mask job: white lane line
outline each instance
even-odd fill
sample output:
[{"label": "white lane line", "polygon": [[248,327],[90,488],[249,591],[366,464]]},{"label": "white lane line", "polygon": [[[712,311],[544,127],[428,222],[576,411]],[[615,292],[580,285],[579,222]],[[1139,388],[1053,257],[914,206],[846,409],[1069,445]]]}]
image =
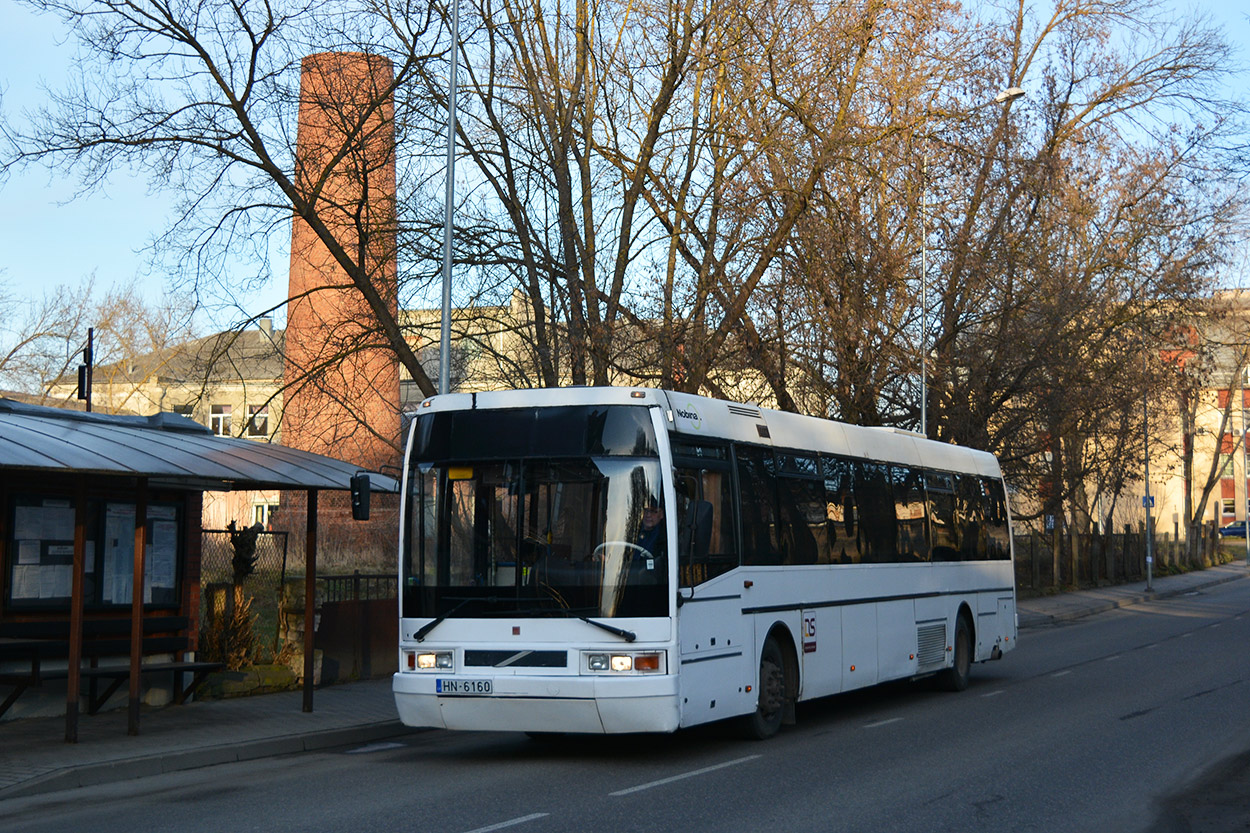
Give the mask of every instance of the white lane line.
[{"label": "white lane line", "polygon": [[1072,673],[1070,669],[1068,670],[1063,670],[1055,673],[1050,676],[1054,677],[1060,677],[1065,676]]},{"label": "white lane line", "polygon": [[982,698],[988,698],[997,696],[1003,694],[1005,690],[998,690],[981,695]]},{"label": "white lane line", "polygon": [[876,722],[865,724],[863,728],[867,729],[876,728],[902,721],[904,719],[900,717],[894,717],[896,718],[884,719]]},{"label": "white lane line", "polygon": [[[610,793],[609,796],[622,796],[693,777],[747,762],[762,757],[758,754],[729,761],[632,787]],[[472,831],[469,833],[479,833],[479,831]]]},{"label": "white lane line", "polygon": [[477,828],[466,833],[487,833],[527,822],[548,816],[550,813],[536,813],[483,827]]},{"label": "white lane line", "polygon": [[1181,638],[1191,638],[1193,634],[1188,632],[1186,633],[1181,634]]},{"label": "white lane line", "polygon": [[1121,655],[1111,655],[1113,656],[1106,657],[1104,661],[1115,661],[1121,658]]}]

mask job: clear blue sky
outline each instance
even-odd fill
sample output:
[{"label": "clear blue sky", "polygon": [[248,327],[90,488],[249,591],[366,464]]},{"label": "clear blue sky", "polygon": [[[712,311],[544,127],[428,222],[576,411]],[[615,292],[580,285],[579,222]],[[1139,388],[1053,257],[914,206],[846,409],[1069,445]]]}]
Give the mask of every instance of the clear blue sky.
[{"label": "clear blue sky", "polygon": [[[114,176],[104,192],[74,200],[76,181],[62,174],[33,168],[0,186],[0,284],[21,297],[38,297],[45,289],[60,284],[76,284],[94,272],[100,289],[140,276],[146,295],[157,296],[168,277],[149,273],[142,250],[165,226],[169,201],[160,193],[150,193],[144,175]],[[15,118],[23,108],[36,106],[42,99],[41,81],[55,88],[61,85],[74,48],[57,18],[34,15],[11,0],[0,0],[0,85],[4,117]],[[1245,0],[1174,0],[1178,9],[1205,9],[1224,23],[1232,41],[1242,44],[1243,58],[1250,61],[1250,3]],[[253,314],[285,297],[286,250],[273,252],[274,283],[267,292],[244,303]]]}]

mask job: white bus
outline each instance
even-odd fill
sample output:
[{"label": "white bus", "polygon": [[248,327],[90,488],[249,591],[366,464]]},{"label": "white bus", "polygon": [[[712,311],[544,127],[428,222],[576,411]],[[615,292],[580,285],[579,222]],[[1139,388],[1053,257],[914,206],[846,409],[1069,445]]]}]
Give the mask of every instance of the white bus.
[{"label": "white bus", "polygon": [[409,726],[567,733],[665,732],[734,716],[753,735],[767,737],[792,720],[797,702],[897,679],[936,676],[946,689],[966,688],[971,663],[999,658],[1016,644],[1017,624],[1008,506],[999,467],[993,455],[936,442],[893,429],[867,428],[663,390],[618,388],[574,388],[444,395],[425,400],[410,426],[400,520],[400,665],[393,684],[399,716]]}]

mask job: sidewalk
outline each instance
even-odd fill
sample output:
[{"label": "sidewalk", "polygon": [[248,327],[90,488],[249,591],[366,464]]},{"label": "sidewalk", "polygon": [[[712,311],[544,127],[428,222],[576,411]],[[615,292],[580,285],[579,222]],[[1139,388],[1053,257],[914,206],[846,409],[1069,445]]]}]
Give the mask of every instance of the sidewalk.
[{"label": "sidewalk", "polygon": [[[79,723],[79,744],[64,743],[64,718],[42,718],[0,722],[0,800],[226,763],[370,742],[415,731],[398,722],[389,678],[327,687],[315,691],[313,713],[302,712],[302,691],[197,703],[144,711],[140,722],[141,735],[126,735],[126,709],[83,717]],[[1246,564],[1240,561],[1208,570],[1156,579],[1149,594],[1144,582],[1019,601],[1017,605],[1021,629],[1041,627],[1153,599],[1176,596],[1248,576]]]},{"label": "sidewalk", "polygon": [[399,723],[389,678],[319,688],[315,691],[313,713],[302,712],[303,691],[295,691],[143,710],[139,736],[128,736],[126,708],[79,718],[79,743],[66,744],[64,717],[34,718],[0,723],[0,805],[7,798],[125,780],[219,764],[369,742],[415,731]]},{"label": "sidewalk", "polygon": [[1145,580],[1127,584],[1022,600],[1017,602],[1019,628],[1026,629],[1055,624],[1150,600],[1174,597],[1245,577],[1250,574],[1243,559],[1228,564],[1174,576],[1160,577],[1153,580],[1153,591],[1147,592]]}]

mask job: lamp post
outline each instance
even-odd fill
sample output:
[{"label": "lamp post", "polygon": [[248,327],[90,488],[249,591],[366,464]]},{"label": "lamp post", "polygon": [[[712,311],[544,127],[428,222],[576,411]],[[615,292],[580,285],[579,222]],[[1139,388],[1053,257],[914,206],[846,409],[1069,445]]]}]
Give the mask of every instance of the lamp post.
[{"label": "lamp post", "polygon": [[447,160],[442,275],[442,295],[438,394],[450,393],[450,331],[452,246],[454,187],[457,78],[459,1],[453,0],[448,93]]},{"label": "lamp post", "polygon": [[1250,482],[1250,465],[1248,465],[1248,451],[1247,446],[1250,441],[1250,437],[1247,433],[1246,392],[1245,383],[1247,370],[1243,368],[1241,372],[1241,386],[1239,384],[1240,408],[1242,431],[1240,441],[1242,453],[1243,516],[1246,520],[1243,526],[1243,534],[1247,567],[1250,567],[1250,489],[1246,489]]},{"label": "lamp post", "polygon": [[[921,434],[927,436],[927,342],[928,338],[927,325],[927,188],[922,186],[921,218],[921,316],[920,373],[921,390],[920,395],[920,420]],[[1013,86],[999,92],[994,98],[968,110],[964,115],[968,116],[982,108],[996,104],[1007,105],[1025,95],[1026,91],[1019,87]],[[922,160],[922,182],[927,183],[928,155],[927,149]]]}]

